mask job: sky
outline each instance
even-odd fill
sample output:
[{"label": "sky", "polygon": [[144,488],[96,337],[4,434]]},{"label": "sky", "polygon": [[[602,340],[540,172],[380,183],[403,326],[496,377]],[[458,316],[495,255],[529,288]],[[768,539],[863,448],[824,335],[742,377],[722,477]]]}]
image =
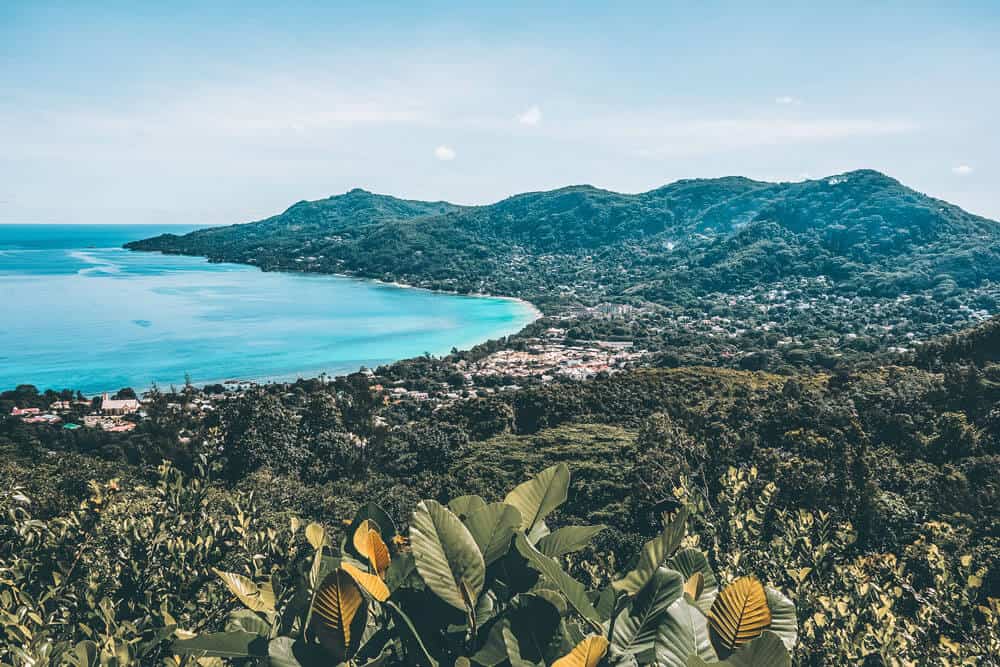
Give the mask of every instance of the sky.
[{"label": "sky", "polygon": [[585,183],[622,192],[642,192],[682,178],[740,175],[774,182],[818,178],[858,168],[879,169],[915,189],[1000,220],[1000,1],[942,3],[868,1],[857,3],[583,2],[376,2],[60,2],[5,0],[0,3],[0,223],[142,223],[225,224],[259,219],[283,210],[298,200],[324,198],[356,187],[404,197],[474,204],[493,202],[515,193]]}]

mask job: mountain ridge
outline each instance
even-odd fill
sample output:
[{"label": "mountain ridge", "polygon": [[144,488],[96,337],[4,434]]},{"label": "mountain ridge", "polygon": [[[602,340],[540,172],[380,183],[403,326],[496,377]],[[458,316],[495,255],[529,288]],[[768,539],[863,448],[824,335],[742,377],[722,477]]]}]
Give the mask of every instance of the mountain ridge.
[{"label": "mountain ridge", "polygon": [[[697,319],[713,311],[737,314],[738,332],[760,325],[797,336],[799,321],[810,335],[830,338],[830,331],[849,331],[860,307],[895,313],[890,325],[883,314],[876,318],[904,343],[908,334],[923,338],[974,324],[982,312],[1000,311],[1000,224],[914,190],[878,171],[863,169],[801,182],[769,183],[736,176],[681,180],[638,194],[625,194],[583,185],[513,195],[492,204],[470,206],[402,199],[357,189],[322,200],[297,203],[281,214],[252,223],[200,230],[183,236],[166,235],[128,244],[131,249],[206,256],[211,260],[253,264],[263,269],[335,273],[463,293],[494,294],[528,299],[550,314],[609,301],[654,308]],[[776,323],[769,294],[801,293],[809,298]]]}]

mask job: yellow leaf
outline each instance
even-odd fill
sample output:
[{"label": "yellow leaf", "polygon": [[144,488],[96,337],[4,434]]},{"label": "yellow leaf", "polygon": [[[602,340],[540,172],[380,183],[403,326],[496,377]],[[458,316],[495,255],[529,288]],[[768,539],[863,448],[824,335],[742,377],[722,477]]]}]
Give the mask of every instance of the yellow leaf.
[{"label": "yellow leaf", "polygon": [[960,562],[963,567],[970,567],[972,560],[972,555],[964,555],[960,557]]},{"label": "yellow leaf", "polygon": [[721,659],[725,660],[734,650],[758,637],[771,624],[771,615],[763,585],[755,577],[749,576],[737,580],[720,592],[713,603],[708,615],[711,641]]},{"label": "yellow leaf", "polygon": [[320,550],[325,542],[325,528],[321,525],[315,522],[308,525],[305,530],[305,534],[308,541],[315,550]]},{"label": "yellow leaf", "polygon": [[942,647],[946,649],[950,652],[956,655],[960,655],[961,651],[960,645],[949,638],[943,635],[939,636],[939,642]]},{"label": "yellow leaf", "polygon": [[974,589],[981,587],[983,580],[981,577],[974,575],[969,575],[967,579],[967,587]]},{"label": "yellow leaf", "polygon": [[341,566],[354,580],[357,584],[376,600],[380,602],[385,602],[388,598],[390,593],[386,585],[378,576],[363,572],[361,570],[350,563],[345,561]]},{"label": "yellow leaf", "polygon": [[554,662],[551,667],[596,667],[607,652],[609,642],[603,637],[592,634],[576,645],[570,653]]},{"label": "yellow leaf", "polygon": [[319,641],[340,662],[350,659],[358,648],[367,619],[367,603],[354,580],[345,570],[339,569],[327,576],[317,592],[313,601],[310,628]]},{"label": "yellow leaf", "polygon": [[367,518],[360,523],[353,537],[353,544],[358,553],[367,558],[371,568],[381,579],[390,563],[390,556],[388,548],[381,536],[377,524]]},{"label": "yellow leaf", "polygon": [[684,585],[684,593],[691,597],[691,599],[697,601],[703,592],[704,586],[704,578],[702,572],[698,571],[693,573],[687,580]]},{"label": "yellow leaf", "polygon": [[797,584],[801,584],[811,572],[813,568],[807,567],[803,567],[801,568],[790,568],[786,570],[788,574]]}]

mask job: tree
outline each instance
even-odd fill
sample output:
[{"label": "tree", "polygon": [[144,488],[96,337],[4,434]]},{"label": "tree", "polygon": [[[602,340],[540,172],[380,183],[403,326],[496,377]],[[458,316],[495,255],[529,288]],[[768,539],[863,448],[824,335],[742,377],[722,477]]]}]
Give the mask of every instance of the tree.
[{"label": "tree", "polygon": [[427,422],[416,422],[392,429],[372,450],[370,457],[373,469],[395,476],[412,476],[422,472],[445,473],[457,458],[468,442],[468,437],[464,431],[452,425],[429,421]]},{"label": "tree", "polygon": [[227,404],[220,416],[223,436],[221,446],[226,474],[229,479],[236,480],[265,465],[278,473],[299,474],[309,453],[300,443],[293,428],[295,417],[277,398],[260,390]]},{"label": "tree", "polygon": [[703,482],[707,452],[704,443],[696,440],[685,430],[664,413],[656,413],[643,422],[630,453],[630,479],[633,491],[632,498],[637,505],[633,513],[639,530],[647,532],[659,524],[659,510],[673,501],[673,490],[682,474],[699,482]]}]

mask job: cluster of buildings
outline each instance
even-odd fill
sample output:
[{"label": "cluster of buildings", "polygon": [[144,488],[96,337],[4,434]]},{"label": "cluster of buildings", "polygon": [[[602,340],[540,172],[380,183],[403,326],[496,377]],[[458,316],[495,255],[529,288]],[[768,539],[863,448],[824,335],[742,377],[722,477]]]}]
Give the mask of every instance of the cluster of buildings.
[{"label": "cluster of buildings", "polygon": [[44,410],[37,407],[12,408],[10,415],[21,419],[24,423],[57,425],[61,424],[65,430],[74,430],[81,427],[96,428],[111,432],[126,432],[136,429],[136,420],[125,418],[140,413],[141,403],[138,399],[112,399],[107,392],[102,395],[99,410],[93,410],[93,403],[88,400],[64,401],[54,401]]},{"label": "cluster of buildings", "polygon": [[459,361],[457,365],[470,382],[481,376],[496,376],[516,378],[537,378],[545,383],[558,377],[574,380],[586,380],[603,373],[614,373],[632,367],[648,353],[640,350],[634,350],[632,342],[600,341],[570,345],[555,341],[564,338],[565,330],[552,328],[545,332],[546,339],[532,338],[525,340],[526,346],[523,350],[501,350],[474,362]]}]

